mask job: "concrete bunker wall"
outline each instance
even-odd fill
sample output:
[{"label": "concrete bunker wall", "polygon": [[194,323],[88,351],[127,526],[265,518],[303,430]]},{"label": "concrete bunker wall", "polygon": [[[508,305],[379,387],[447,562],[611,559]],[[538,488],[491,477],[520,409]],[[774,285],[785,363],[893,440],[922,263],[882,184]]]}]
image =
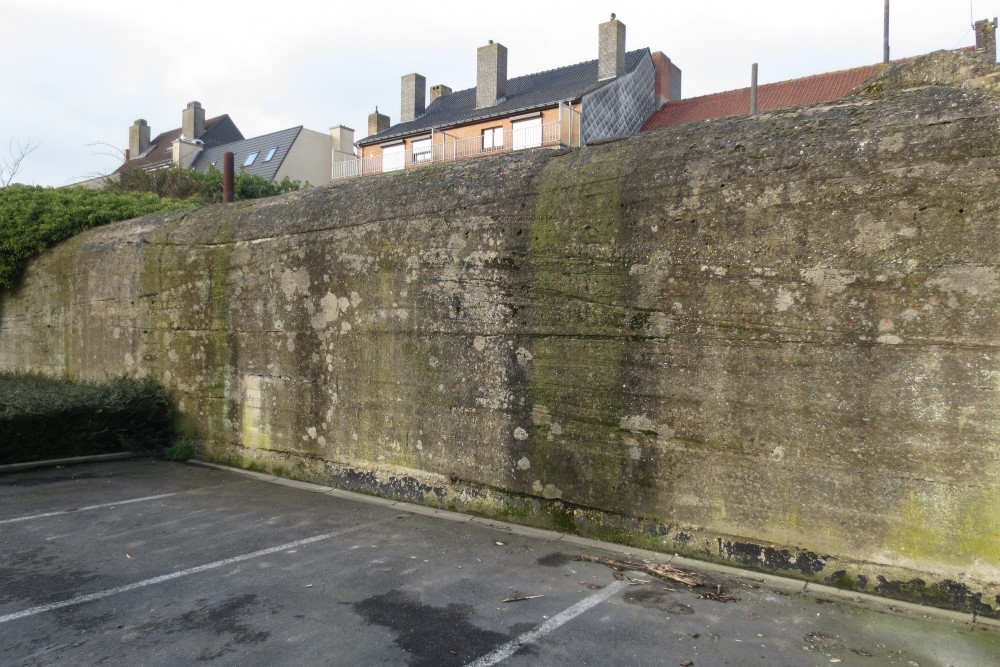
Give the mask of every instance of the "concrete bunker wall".
[{"label": "concrete bunker wall", "polygon": [[207,442],[207,456],[290,475],[832,583],[848,588],[998,616],[1000,585],[1000,332],[998,108],[992,80],[963,73],[971,85],[892,86],[889,76],[862,95],[831,105],[700,124],[575,151],[525,153],[357,180],[268,200],[151,217],[96,229],[34,261],[22,288],[0,300],[0,366],[96,378],[119,372],[147,372],[165,381],[180,405],[185,430]]}]

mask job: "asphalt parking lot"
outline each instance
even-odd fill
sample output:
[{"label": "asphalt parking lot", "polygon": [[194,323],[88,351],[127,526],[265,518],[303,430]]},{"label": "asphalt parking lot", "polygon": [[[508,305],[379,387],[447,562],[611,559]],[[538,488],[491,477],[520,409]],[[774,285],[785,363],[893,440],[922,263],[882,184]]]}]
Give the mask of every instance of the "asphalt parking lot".
[{"label": "asphalt parking lot", "polygon": [[[608,566],[575,560],[582,554],[624,559],[626,552],[585,540],[227,470],[144,459],[0,474],[0,665],[1000,665],[1000,633],[995,625],[972,623],[960,616],[897,613],[888,604],[864,600],[861,605],[838,598],[835,592],[774,578],[702,569],[714,587],[692,591],[682,585],[616,579]],[[720,584],[729,601],[697,597]],[[627,553],[634,561],[650,555]]]}]

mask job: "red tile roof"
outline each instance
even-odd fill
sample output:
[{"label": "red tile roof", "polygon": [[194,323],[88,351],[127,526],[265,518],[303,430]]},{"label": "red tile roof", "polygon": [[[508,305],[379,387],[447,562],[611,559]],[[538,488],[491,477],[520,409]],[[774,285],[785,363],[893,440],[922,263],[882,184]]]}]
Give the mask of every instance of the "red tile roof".
[{"label": "red tile roof", "polygon": [[[763,85],[758,87],[758,110],[762,112],[785,107],[812,105],[839,99],[875,75],[883,65],[878,64]],[[750,87],[667,103],[651,116],[643,126],[642,131],[666,128],[709,119],[748,114],[750,106]]]}]

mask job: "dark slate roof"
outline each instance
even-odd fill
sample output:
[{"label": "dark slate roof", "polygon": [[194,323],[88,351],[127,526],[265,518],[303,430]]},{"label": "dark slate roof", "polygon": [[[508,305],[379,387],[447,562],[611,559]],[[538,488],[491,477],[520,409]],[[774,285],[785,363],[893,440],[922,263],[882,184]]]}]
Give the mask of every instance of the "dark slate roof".
[{"label": "dark slate roof", "polygon": [[[476,109],[476,88],[465,89],[437,99],[428,106],[424,114],[415,120],[396,124],[380,133],[365,138],[355,143],[360,146],[368,145],[437,128],[444,128],[494,118],[498,118],[551,106],[563,100],[574,100],[614,80],[597,81],[598,61],[597,59],[572,65],[509,79],[506,99],[499,104],[481,109]],[[645,57],[650,57],[648,47],[626,53],[625,60],[625,73],[632,72]]]},{"label": "dark slate roof", "polygon": [[[158,135],[150,142],[150,148],[142,155],[134,159],[130,159],[113,173],[122,173],[138,168],[148,169],[163,166],[169,166],[172,162],[172,143],[181,136],[182,128],[176,128]],[[205,120],[205,131],[199,138],[207,147],[220,145],[244,139],[243,135],[228,115],[225,114]]]},{"label": "dark slate roof", "polygon": [[[304,127],[300,125],[292,128],[252,138],[207,148],[200,153],[191,168],[205,173],[215,162],[215,168],[222,172],[224,152],[233,152],[235,169],[237,173],[242,170],[269,180],[273,180],[292,145]],[[250,166],[243,166],[249,154],[258,152],[257,157]],[[271,160],[265,162],[268,152],[273,148],[277,149]]]},{"label": "dark slate roof", "polygon": [[[763,85],[758,87],[758,111],[763,112],[780,108],[811,105],[827,102],[843,97],[876,74],[883,65],[877,64]],[[651,131],[711,119],[748,114],[750,110],[750,87],[736,90],[668,102],[647,120],[641,131]]]}]

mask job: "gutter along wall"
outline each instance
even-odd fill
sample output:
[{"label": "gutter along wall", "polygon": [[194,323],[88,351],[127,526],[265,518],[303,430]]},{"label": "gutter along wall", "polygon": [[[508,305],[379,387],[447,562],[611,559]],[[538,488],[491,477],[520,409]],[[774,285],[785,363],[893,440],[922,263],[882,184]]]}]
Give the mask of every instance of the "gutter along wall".
[{"label": "gutter along wall", "polygon": [[602,537],[997,617],[1000,606],[1000,284],[998,91],[992,68],[967,55],[939,54],[888,70],[863,94],[828,106],[696,124],[575,151],[534,151],[361,179],[266,200],[144,218],[87,232],[33,262],[22,289],[0,300],[0,365],[97,378],[124,371],[148,372],[166,382],[182,409],[185,428],[207,442],[207,456],[368,491]]}]

